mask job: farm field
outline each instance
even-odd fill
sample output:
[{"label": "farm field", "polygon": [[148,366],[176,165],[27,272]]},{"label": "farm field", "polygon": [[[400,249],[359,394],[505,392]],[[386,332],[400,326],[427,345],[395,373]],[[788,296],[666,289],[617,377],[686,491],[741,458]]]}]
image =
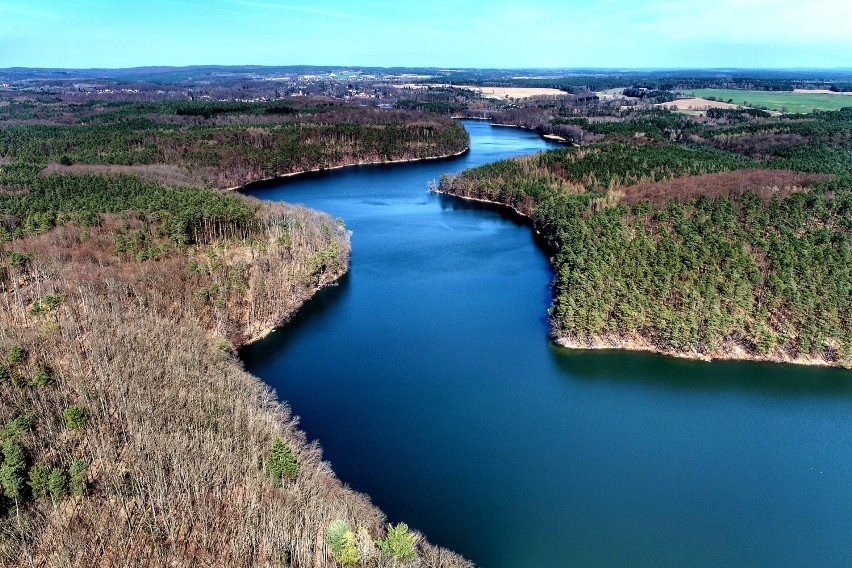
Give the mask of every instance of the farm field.
[{"label": "farm field", "polygon": [[680,99],[664,103],[660,103],[653,106],[673,110],[706,110],[710,108],[737,109],[742,105],[736,104],[731,104],[724,102],[714,101],[702,98],[690,98],[688,99]]},{"label": "farm field", "polygon": [[693,96],[703,98],[713,97],[726,102],[732,100],[733,104],[755,107],[784,112],[799,113],[811,113],[814,109],[821,110],[838,110],[844,107],[852,106],[852,100],[848,95],[840,94],[814,93],[779,91],[751,91],[728,89],[697,89],[683,92]]}]

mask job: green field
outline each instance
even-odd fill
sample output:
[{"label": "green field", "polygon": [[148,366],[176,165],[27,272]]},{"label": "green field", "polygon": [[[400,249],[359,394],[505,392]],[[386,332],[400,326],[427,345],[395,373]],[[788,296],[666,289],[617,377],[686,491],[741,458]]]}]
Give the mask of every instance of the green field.
[{"label": "green field", "polygon": [[799,113],[808,113],[814,110],[838,110],[844,107],[852,107],[852,95],[840,94],[816,94],[773,91],[755,91],[724,89],[697,89],[683,92],[702,98],[714,97],[725,102],[732,101],[732,103],[784,112]]}]

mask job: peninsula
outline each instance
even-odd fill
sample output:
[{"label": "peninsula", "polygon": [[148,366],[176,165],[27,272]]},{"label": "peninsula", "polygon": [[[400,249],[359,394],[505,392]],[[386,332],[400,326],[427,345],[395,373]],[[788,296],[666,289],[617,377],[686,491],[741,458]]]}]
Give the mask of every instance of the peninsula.
[{"label": "peninsula", "polygon": [[0,438],[3,451],[0,467],[0,557],[6,565],[24,565],[35,559],[50,565],[156,565],[166,557],[170,563],[240,566],[273,565],[327,566],[345,551],[372,563],[402,558],[433,566],[470,566],[464,559],[432,545],[404,525],[386,526],[384,515],[365,497],[344,486],[324,462],[318,444],[308,442],[288,408],[263,382],[243,371],[235,349],[283,324],[315,291],[336,281],[348,268],[350,244],[344,221],[294,205],[265,202],[216,189],[298,171],[372,161],[410,160],[463,152],[469,141],[463,126],[446,118],[417,112],[362,109],[324,101],[276,103],[169,102],[165,101],[96,103],[15,98],[0,107]]},{"label": "peninsula", "polygon": [[437,190],[446,194],[500,203],[528,216],[555,251],[551,259],[556,274],[550,319],[553,339],[565,347],[637,349],[699,359],[726,358],[840,366],[852,366],[852,174],[852,107],[838,111],[776,117],[746,109],[709,111],[702,121],[664,110],[641,111],[606,121],[564,119],[595,142],[482,166],[441,180]]}]

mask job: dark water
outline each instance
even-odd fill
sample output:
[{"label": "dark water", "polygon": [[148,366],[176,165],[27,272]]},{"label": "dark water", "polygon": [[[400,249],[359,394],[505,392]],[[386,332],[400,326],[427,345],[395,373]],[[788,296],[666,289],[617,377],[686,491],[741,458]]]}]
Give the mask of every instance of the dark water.
[{"label": "dark water", "polygon": [[343,217],[354,232],[351,272],[337,287],[320,292],[285,329],[243,351],[246,366],[288,399],[309,437],[319,439],[338,476],[357,490],[368,493],[393,521],[404,521],[484,567],[643,566],[852,566],[852,372],[725,361],[707,364],[633,353],[561,351],[548,343],[546,320],[551,272],[527,225],[489,208],[427,193],[427,182],[444,173],[547,147],[535,134],[471,122],[472,148],[468,155],[451,161],[341,170],[252,191],[257,197],[301,203]]}]

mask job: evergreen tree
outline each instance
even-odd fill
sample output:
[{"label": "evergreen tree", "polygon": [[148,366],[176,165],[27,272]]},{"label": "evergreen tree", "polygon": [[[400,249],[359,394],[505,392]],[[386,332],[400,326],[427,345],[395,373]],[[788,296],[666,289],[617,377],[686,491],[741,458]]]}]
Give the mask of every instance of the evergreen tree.
[{"label": "evergreen tree", "polygon": [[279,483],[283,480],[293,480],[298,476],[299,470],[299,465],[292,451],[280,437],[276,437],[273,441],[268,458],[266,462],[266,470],[272,479]]}]

